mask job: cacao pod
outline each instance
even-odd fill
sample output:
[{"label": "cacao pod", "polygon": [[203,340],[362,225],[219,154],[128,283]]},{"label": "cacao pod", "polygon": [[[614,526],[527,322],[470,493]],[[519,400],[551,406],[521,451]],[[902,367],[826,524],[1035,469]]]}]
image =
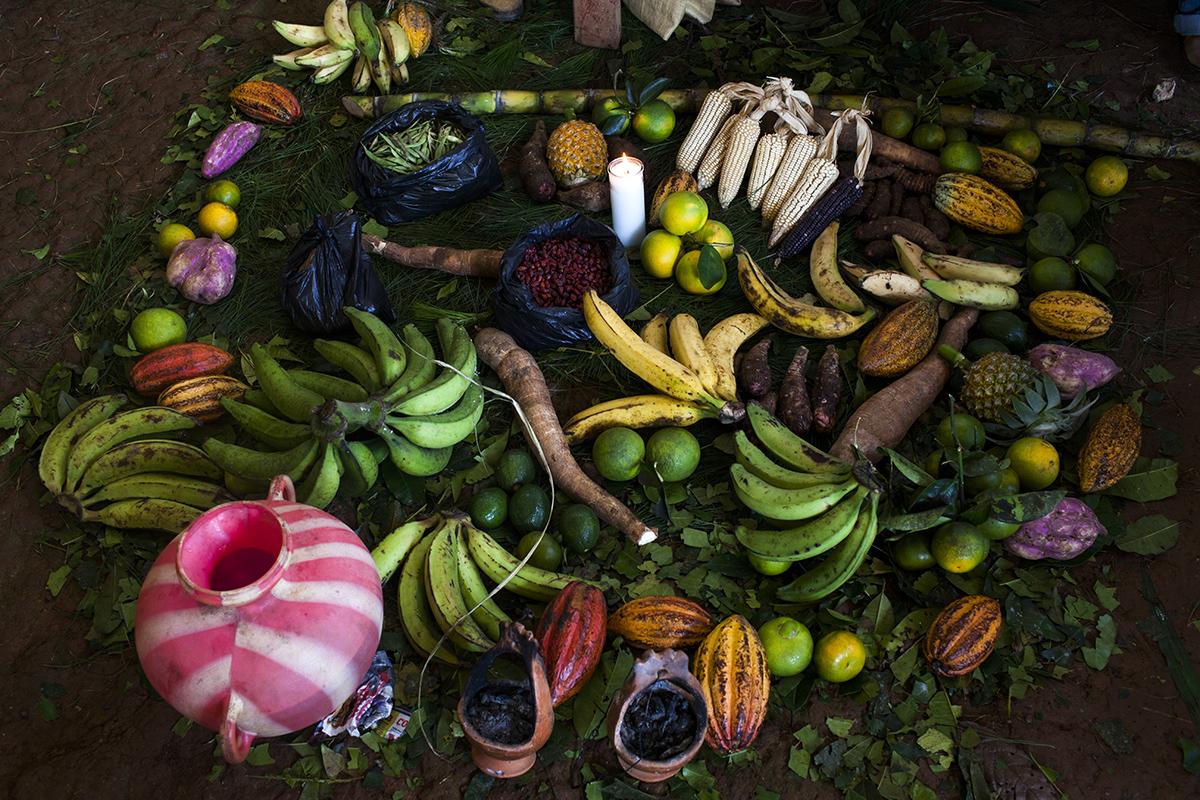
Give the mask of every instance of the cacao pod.
[{"label": "cacao pod", "polygon": [[963,173],[947,173],[940,176],[934,185],[933,200],[936,208],[952,220],[968,228],[989,234],[1014,234],[1020,231],[1024,222],[1024,217],[1015,201],[1001,189],[984,179],[977,176]]},{"label": "cacao pod", "polygon": [[428,13],[422,6],[412,2],[403,2],[391,13],[391,18],[403,28],[409,41],[410,55],[414,59],[419,57],[429,48],[432,38],[432,23]]},{"label": "cacao pod", "polygon": [[676,170],[662,179],[652,197],[647,223],[651,227],[660,227],[659,216],[661,205],[669,195],[679,191],[700,192],[699,187],[695,178],[692,174],[682,170]]},{"label": "cacao pod", "polygon": [[234,357],[226,351],[213,345],[204,343],[181,343],[161,348],[143,356],[132,366],[130,379],[135,391],[144,396],[156,396],[167,387],[184,380],[201,376],[222,374],[234,364]]},{"label": "cacao pod", "polygon": [[746,749],[753,743],[766,716],[770,683],[764,648],[756,631],[742,615],[733,615],[724,620],[711,631],[697,649],[692,668],[708,703],[709,711],[706,738],[708,745],[721,753],[728,754]]},{"label": "cacao pod", "polygon": [[979,146],[982,162],[979,175],[1006,190],[1021,190],[1032,186],[1037,178],[1037,170],[1030,164],[1018,156],[996,147]]},{"label": "cacao pod", "polygon": [[892,310],[868,334],[863,341],[857,356],[858,369],[862,374],[873,377],[892,377],[902,375],[910,370],[928,354],[936,341],[938,330],[938,318],[935,304],[925,300],[912,300]]},{"label": "cacao pod", "polygon": [[1142,431],[1139,417],[1130,405],[1122,402],[1106,410],[1096,421],[1089,430],[1079,456],[1078,467],[1080,488],[1085,493],[1098,492],[1113,486],[1128,474],[1140,452]]},{"label": "cacao pod", "polygon": [[247,389],[246,385],[234,378],[223,375],[208,375],[188,379],[174,384],[163,390],[158,399],[157,404],[187,415],[201,422],[211,422],[224,414],[224,407],[220,401],[225,397],[240,399]]},{"label": "cacao pod", "polygon": [[930,626],[924,642],[924,655],[934,673],[943,677],[953,677],[965,675],[980,666],[993,651],[1001,626],[1001,606],[995,598],[983,595],[969,595],[957,599],[945,606]]},{"label": "cacao pod", "polygon": [[229,94],[229,99],[237,109],[247,116],[263,122],[290,125],[299,120],[302,114],[299,102],[292,92],[279,84],[267,81],[256,80],[245,82],[234,87]]},{"label": "cacao pod", "polygon": [[1031,301],[1028,308],[1030,319],[1044,333],[1050,336],[1073,341],[1080,341],[1096,338],[1108,332],[1113,320],[1111,312],[1107,305],[1097,298],[1078,290],[1054,290],[1040,294]]},{"label": "cacao pod", "polygon": [[604,647],[607,611],[603,593],[595,587],[575,580],[563,588],[544,611],[538,622],[535,633],[546,666],[552,705],[556,707],[576,694],[590,678],[598,664]]},{"label": "cacao pod", "polygon": [[620,636],[632,646],[641,649],[683,649],[699,643],[712,630],[713,624],[711,617],[703,607],[688,599],[671,596],[648,596],[628,601],[608,618],[608,632]]}]

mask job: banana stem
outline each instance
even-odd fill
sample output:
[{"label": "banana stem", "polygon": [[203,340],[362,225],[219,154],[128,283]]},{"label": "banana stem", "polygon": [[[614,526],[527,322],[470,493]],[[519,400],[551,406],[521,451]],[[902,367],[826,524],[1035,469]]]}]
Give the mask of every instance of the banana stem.
[{"label": "banana stem", "polygon": [[314,426],[319,436],[328,441],[343,437],[348,433],[365,428],[374,430],[383,425],[389,409],[380,399],[370,399],[362,402],[353,402],[330,400],[318,409]]},{"label": "banana stem", "polygon": [[968,359],[960,352],[949,345],[943,344],[938,347],[938,354],[956,367],[962,366],[968,363]]}]

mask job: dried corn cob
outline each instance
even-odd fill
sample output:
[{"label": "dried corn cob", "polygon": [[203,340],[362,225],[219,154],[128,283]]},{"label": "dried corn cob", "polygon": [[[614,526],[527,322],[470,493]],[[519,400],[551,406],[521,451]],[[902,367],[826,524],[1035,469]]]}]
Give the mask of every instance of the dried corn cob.
[{"label": "dried corn cob", "polygon": [[751,209],[757,210],[761,205],[771,181],[783,158],[790,135],[785,131],[765,134],[760,138],[755,150],[747,186],[747,198]]},{"label": "dried corn cob", "polygon": [[763,199],[761,204],[764,223],[771,223],[790,194],[816,152],[819,137],[808,135],[798,135],[792,137]]},{"label": "dried corn cob", "polygon": [[851,175],[839,180],[803,216],[784,241],[779,252],[780,257],[790,257],[798,254],[809,247],[824,230],[863,196],[863,186],[856,176]]},{"label": "dried corn cob", "polygon": [[727,119],[715,137],[701,161],[696,174],[698,186],[701,190],[709,188],[717,181],[728,144],[731,130],[738,117],[734,116]]},{"label": "dried corn cob", "polygon": [[790,195],[784,203],[775,219],[769,239],[769,246],[775,246],[817,202],[836,181],[839,175],[838,167],[832,159],[818,156],[811,160]]},{"label": "dried corn cob", "polygon": [[726,208],[737,196],[761,133],[760,124],[761,111],[751,115],[739,116],[731,127],[725,154],[722,160],[717,196],[721,207]]},{"label": "dried corn cob", "polygon": [[678,151],[676,164],[678,169],[691,173],[696,169],[713,139],[732,110],[732,100],[728,94],[719,88],[711,92],[706,96],[694,122]]}]

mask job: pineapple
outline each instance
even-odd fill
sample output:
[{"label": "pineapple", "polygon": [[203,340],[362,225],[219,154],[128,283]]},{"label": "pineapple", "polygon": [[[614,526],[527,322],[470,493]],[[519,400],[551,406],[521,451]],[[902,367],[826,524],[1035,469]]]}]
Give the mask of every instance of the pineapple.
[{"label": "pineapple", "polygon": [[970,412],[985,421],[996,423],[1003,421],[1003,412],[1012,410],[1013,402],[1040,373],[1025,359],[1008,353],[992,352],[986,354],[974,363],[964,365],[964,386],[961,398]]},{"label": "pineapple", "polygon": [[546,149],[546,156],[550,169],[561,186],[569,188],[600,178],[604,173],[607,163],[607,144],[600,129],[591,122],[575,119],[560,124],[549,136]]}]

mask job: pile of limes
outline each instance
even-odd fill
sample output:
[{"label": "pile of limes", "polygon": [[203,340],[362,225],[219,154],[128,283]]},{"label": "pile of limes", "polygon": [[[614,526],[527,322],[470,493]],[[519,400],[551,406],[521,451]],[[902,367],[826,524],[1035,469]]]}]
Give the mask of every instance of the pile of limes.
[{"label": "pile of limes", "polygon": [[702,295],[717,293],[727,281],[726,262],[734,251],[733,235],[728,226],[716,220],[709,219],[707,202],[697,192],[682,191],[669,194],[659,209],[659,221],[663,228],[649,232],[640,245],[640,257],[643,268],[653,277],[663,279],[674,277],[679,286],[688,293]]},{"label": "pile of limes", "polygon": [[620,482],[632,480],[645,470],[650,475],[655,475],[667,484],[679,483],[688,479],[698,467],[701,454],[699,442],[691,432],[683,428],[671,427],[658,429],[645,441],[639,432],[626,427],[616,427],[603,431],[593,443],[592,460],[597,470],[606,480]]},{"label": "pile of limes", "polygon": [[865,665],[867,656],[865,645],[855,633],[843,630],[831,631],[815,642],[808,627],[794,618],[781,615],[765,623],[757,630],[764,649],[768,670],[777,678],[791,677],[800,674],[815,662],[817,673],[820,678],[831,683],[841,683],[851,680],[861,673]]}]

